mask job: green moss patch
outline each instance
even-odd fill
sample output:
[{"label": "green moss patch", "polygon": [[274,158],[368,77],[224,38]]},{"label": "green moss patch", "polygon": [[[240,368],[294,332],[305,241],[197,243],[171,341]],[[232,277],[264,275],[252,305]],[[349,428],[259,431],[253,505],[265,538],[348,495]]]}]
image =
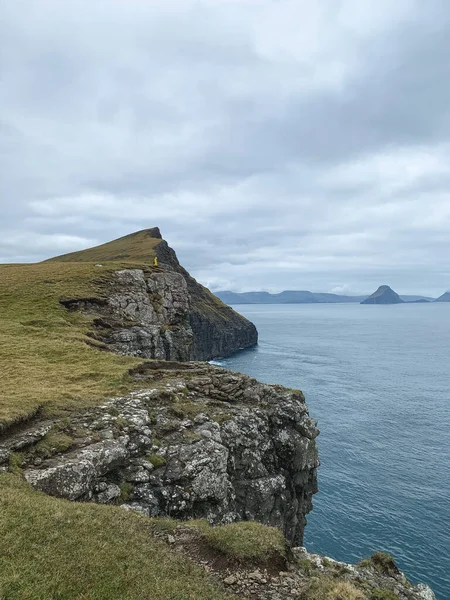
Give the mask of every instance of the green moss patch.
[{"label": "green moss patch", "polygon": [[146,460],[151,463],[154,467],[155,469],[164,466],[167,462],[165,458],[155,453],[153,453],[146,456]]},{"label": "green moss patch", "polygon": [[353,583],[346,581],[338,581],[328,576],[323,576],[319,577],[311,577],[306,588],[302,590],[301,600],[369,600],[367,596],[357,587]]},{"label": "green moss patch", "polygon": [[380,573],[386,575],[391,576],[399,574],[400,572],[394,561],[393,557],[390,554],[382,552],[375,552],[371,557],[364,559],[357,564],[361,567],[373,568]]}]

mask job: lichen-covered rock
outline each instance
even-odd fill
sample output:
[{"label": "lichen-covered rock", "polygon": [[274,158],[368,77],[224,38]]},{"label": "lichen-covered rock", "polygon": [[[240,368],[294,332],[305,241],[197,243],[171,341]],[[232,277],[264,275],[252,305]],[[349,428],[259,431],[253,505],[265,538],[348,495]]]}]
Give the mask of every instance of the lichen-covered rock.
[{"label": "lichen-covered rock", "polygon": [[190,300],[185,279],[181,274],[173,272],[152,273],[146,276],[142,269],[116,271],[111,291],[104,305],[97,306],[96,311],[107,317],[109,321],[97,320],[97,326],[103,333],[103,340],[110,344],[115,351],[120,354],[167,360],[189,360],[192,354],[193,334],[189,321]]},{"label": "lichen-covered rock", "polygon": [[[430,587],[422,583],[417,585],[411,584],[406,577],[397,567],[392,557],[383,553],[376,553],[370,558],[364,560],[357,564],[347,564],[318,554],[310,553],[303,547],[293,548],[293,554],[298,560],[300,567],[300,575],[304,575],[305,570],[311,579],[315,577],[319,582],[321,578],[338,578],[343,581],[354,583],[363,593],[363,598],[385,598],[389,600],[436,600],[433,592]],[[381,569],[376,558],[380,556],[385,557],[390,567]]]},{"label": "lichen-covered rock", "polygon": [[99,478],[125,462],[129,455],[128,440],[125,436],[115,440],[100,442],[70,453],[65,456],[45,463],[44,467],[40,469],[29,469],[25,471],[25,478],[36,488],[52,495],[74,500],[91,493]]},{"label": "lichen-covered rock", "polygon": [[[316,470],[319,463],[315,441],[318,431],[309,415],[301,392],[262,384],[245,375],[232,374],[220,368],[198,363],[185,364],[156,363],[157,369],[149,368],[147,378],[157,377],[159,387],[132,393],[126,397],[109,400],[104,406],[72,419],[72,427],[82,428],[86,436],[71,452],[45,460],[37,467],[31,461],[25,472],[26,479],[39,490],[70,499],[92,499],[99,502],[115,502],[118,497],[116,486],[125,485],[127,506],[149,515],[171,515],[182,519],[206,518],[213,523],[225,523],[240,520],[257,520],[280,528],[291,542],[302,542],[306,514],[312,509],[312,495],[317,491]],[[146,377],[141,369],[139,376]]]},{"label": "lichen-covered rock", "polygon": [[93,321],[97,330],[93,336],[109,345],[115,351],[121,354],[153,359],[176,361],[205,360],[229,354],[239,349],[256,344],[257,334],[255,326],[233,311],[196,282],[178,264],[178,272],[169,266],[166,270],[158,272],[145,272],[141,269],[128,269],[115,272],[107,298],[100,301],[95,299],[63,302],[68,308],[102,315]]}]

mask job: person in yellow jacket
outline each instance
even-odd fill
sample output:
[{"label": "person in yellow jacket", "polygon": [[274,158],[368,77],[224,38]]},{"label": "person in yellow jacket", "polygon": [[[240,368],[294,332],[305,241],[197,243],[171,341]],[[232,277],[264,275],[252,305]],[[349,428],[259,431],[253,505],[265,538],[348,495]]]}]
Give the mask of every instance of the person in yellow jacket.
[{"label": "person in yellow jacket", "polygon": [[158,263],[158,259],[155,255],[154,260],[154,266],[158,267],[159,266]]}]

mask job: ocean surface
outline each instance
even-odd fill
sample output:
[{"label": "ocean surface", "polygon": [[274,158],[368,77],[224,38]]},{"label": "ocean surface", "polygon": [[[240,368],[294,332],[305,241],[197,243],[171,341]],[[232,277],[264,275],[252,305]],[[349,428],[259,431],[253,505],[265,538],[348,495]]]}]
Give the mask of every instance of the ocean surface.
[{"label": "ocean surface", "polygon": [[319,552],[341,561],[355,562],[377,550],[382,550],[393,554],[399,566],[413,582],[425,582],[431,586],[439,600],[450,600],[450,304],[407,304],[384,306],[362,306],[358,304],[305,304],[301,305],[240,305],[233,308],[254,322],[259,331],[259,346],[218,362],[225,367],[251,375],[267,383],[277,383],[303,390],[312,416],[317,420],[321,433],[318,439],[321,464],[319,471],[319,492],[313,499],[314,510],[308,517],[304,543],[310,551]]}]

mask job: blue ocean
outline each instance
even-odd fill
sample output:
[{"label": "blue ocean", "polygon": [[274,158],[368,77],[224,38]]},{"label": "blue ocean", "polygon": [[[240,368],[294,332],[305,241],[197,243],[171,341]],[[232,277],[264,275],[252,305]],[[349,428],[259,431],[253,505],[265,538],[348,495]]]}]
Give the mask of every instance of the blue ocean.
[{"label": "blue ocean", "polygon": [[425,582],[431,586],[439,600],[450,600],[450,304],[407,304],[384,306],[364,306],[357,304],[242,305],[233,307],[256,324],[261,339],[257,348],[241,352],[219,362],[225,367],[251,375],[267,383],[277,383],[303,390],[312,416],[317,420],[321,433],[318,439],[321,464],[319,472],[319,492],[314,498],[314,511],[309,515],[304,542],[308,549],[343,561],[355,562],[379,549],[393,554],[399,566],[413,582]]}]

